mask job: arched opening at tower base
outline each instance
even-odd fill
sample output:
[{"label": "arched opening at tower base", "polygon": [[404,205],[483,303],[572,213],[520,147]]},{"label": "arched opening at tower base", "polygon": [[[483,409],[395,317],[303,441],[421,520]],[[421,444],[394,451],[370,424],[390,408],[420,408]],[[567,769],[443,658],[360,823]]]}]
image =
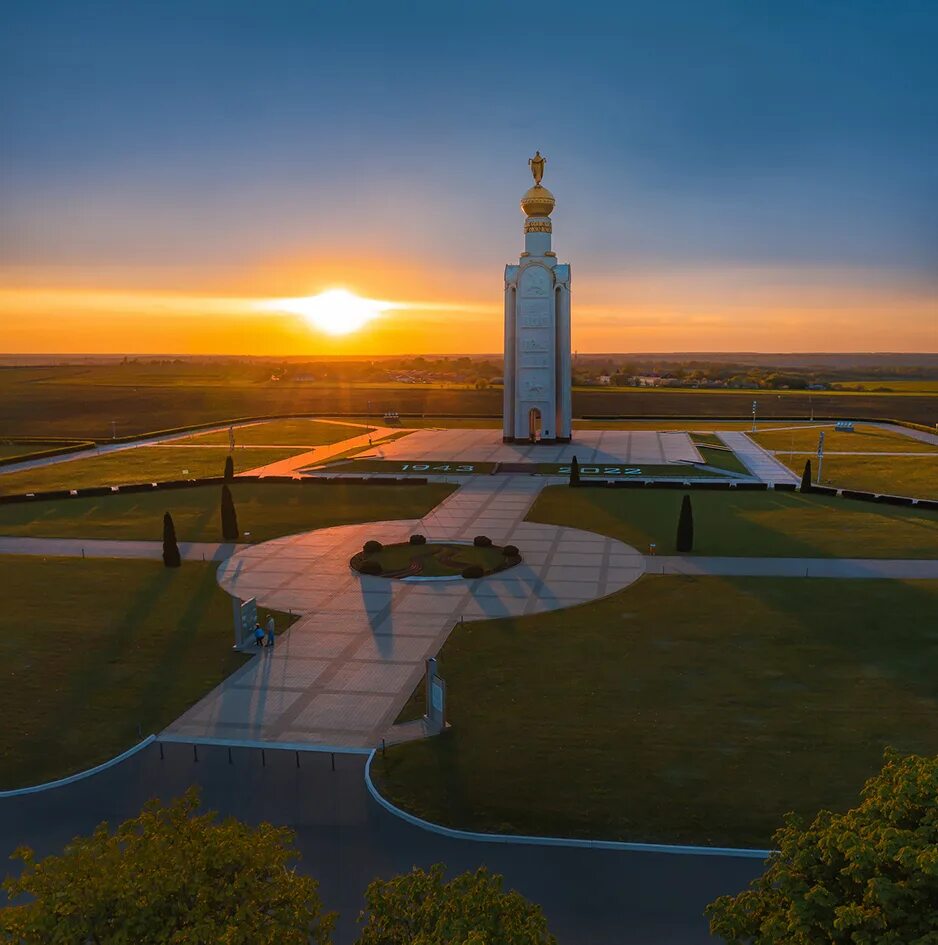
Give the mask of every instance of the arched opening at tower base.
[{"label": "arched opening at tower base", "polygon": [[529,410],[529,438],[532,443],[536,443],[540,440],[542,431],[542,418],[541,411],[536,407]]}]

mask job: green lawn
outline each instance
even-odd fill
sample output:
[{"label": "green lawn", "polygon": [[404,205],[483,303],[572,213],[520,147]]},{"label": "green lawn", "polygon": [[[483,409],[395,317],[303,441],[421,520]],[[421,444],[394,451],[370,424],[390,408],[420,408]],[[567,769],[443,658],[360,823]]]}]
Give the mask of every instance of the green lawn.
[{"label": "green lawn", "polygon": [[436,738],[394,747],[372,767],[379,788],[393,803],[434,822],[472,830],[661,842],[766,846],[786,810],[810,816],[820,807],[846,809],[866,778],[879,769],[884,746],[928,754],[938,753],[938,581],[921,582],[689,577],[649,577],[606,599],[549,614],[465,624],[456,628],[441,652],[439,669],[447,684],[450,731]]},{"label": "green lawn", "polygon": [[734,452],[720,445],[712,445],[705,441],[700,441],[698,435],[693,438],[694,442],[704,461],[708,465],[746,476],[751,476],[750,472],[738,458]]},{"label": "green lawn", "polygon": [[[781,492],[710,492],[689,488],[694,512],[695,534],[694,553],[705,555],[734,556],[769,556],[931,558],[938,556],[938,512],[872,504],[848,499]],[[683,491],[646,489],[624,490],[555,486],[544,489],[527,516],[530,521],[576,527],[609,535],[647,552],[649,543],[656,542],[658,554],[675,554],[676,529]]]},{"label": "green lawn", "polygon": [[326,470],[344,473],[380,473],[388,475],[410,474],[423,476],[440,475],[487,474],[491,472],[495,464],[491,462],[459,463],[445,460],[411,460],[351,459],[350,460],[328,464]]},{"label": "green lawn", "polygon": [[[216,564],[187,562],[179,569],[167,569],[157,562],[0,556],[0,584],[4,589],[4,606],[0,624],[0,714],[0,788],[19,787],[63,776],[104,761],[136,743],[143,736],[160,731],[242,663],[245,657],[233,652],[231,598],[215,583]],[[278,626],[285,627],[290,618],[277,613]]]},{"label": "green lawn", "polygon": [[[928,499],[938,499],[938,456],[910,456],[906,457],[890,456],[838,456],[825,453],[822,469],[823,485],[880,493],[904,495]],[[789,458],[788,454],[777,454],[777,458],[800,475],[804,468],[805,456]],[[816,482],[817,462],[816,457],[810,457]]]},{"label": "green lawn", "polygon": [[[274,446],[297,445],[311,448],[330,444],[367,433],[375,428],[363,425],[355,426],[340,423],[324,422],[311,419],[294,419],[262,422],[234,428],[235,442],[239,445],[270,445]],[[204,444],[214,443],[228,445],[230,436],[226,430],[202,434],[195,434],[180,441]]]},{"label": "green lawn", "polygon": [[[121,484],[222,475],[228,448],[179,448],[148,446],[127,449],[101,455],[65,461],[20,472],[4,473],[0,470],[0,494],[10,494],[67,488]],[[300,448],[235,450],[233,455],[236,472],[244,472],[303,452]]]},{"label": "green lawn", "polygon": [[905,434],[868,425],[858,424],[853,432],[837,431],[831,424],[798,430],[782,430],[752,434],[752,439],[765,448],[783,453],[787,451],[816,451],[820,432],[825,432],[825,452],[938,452],[938,446],[926,443]]},{"label": "green lawn", "polygon": [[[70,537],[160,540],[164,512],[171,511],[180,541],[221,541],[219,485],[192,488],[6,505],[0,506],[0,534],[39,537]],[[455,487],[443,484],[388,486],[381,485],[301,483],[256,483],[235,481],[231,486],[241,532],[250,531],[250,541],[260,541],[317,528],[376,520],[420,518],[451,493]]]}]

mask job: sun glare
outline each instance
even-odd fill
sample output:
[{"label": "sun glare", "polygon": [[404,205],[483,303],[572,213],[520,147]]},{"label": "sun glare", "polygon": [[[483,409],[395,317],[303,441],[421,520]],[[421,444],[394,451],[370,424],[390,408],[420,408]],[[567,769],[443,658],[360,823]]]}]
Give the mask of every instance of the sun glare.
[{"label": "sun glare", "polygon": [[314,296],[276,300],[270,303],[266,307],[299,315],[315,328],[332,335],[343,335],[353,333],[386,311],[394,307],[392,303],[360,297],[344,289],[332,289]]}]

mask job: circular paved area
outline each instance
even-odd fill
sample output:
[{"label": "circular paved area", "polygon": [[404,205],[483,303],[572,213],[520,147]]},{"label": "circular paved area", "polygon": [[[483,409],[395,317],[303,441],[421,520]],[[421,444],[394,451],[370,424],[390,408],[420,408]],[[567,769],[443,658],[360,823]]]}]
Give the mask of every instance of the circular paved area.
[{"label": "circular paved area", "polygon": [[[543,483],[530,477],[482,477],[465,485],[421,520],[387,521],[328,528],[270,541],[239,551],[219,567],[218,581],[226,591],[245,600],[254,596],[261,605],[303,615],[270,651],[263,651],[176,721],[167,731],[176,736],[373,748],[384,737],[397,737],[388,730],[422,676],[426,658],[436,655],[457,622],[538,613],[579,604],[620,590],[636,580],[646,568],[643,556],[627,544],[590,532],[523,521],[525,514]],[[468,539],[483,533],[499,544],[517,544],[525,560],[508,571],[473,581],[403,582],[357,574],[347,561],[369,538],[388,543],[404,541],[416,531],[433,540]]]}]

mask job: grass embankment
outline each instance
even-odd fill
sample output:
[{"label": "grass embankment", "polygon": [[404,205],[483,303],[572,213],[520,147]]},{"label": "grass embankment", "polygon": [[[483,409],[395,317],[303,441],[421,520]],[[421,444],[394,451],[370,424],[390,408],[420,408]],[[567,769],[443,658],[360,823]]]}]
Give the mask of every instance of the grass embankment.
[{"label": "grass embankment", "polygon": [[804,429],[793,429],[758,432],[750,435],[753,440],[768,450],[777,451],[780,459],[784,459],[784,454],[789,451],[800,452],[816,452],[821,431],[825,434],[825,455],[831,452],[842,452],[933,453],[938,452],[938,445],[929,444],[893,429],[888,430],[869,425],[858,424],[853,432],[839,431],[832,425],[806,425]]},{"label": "grass embankment", "polygon": [[865,779],[879,769],[883,746],[929,754],[938,753],[938,582],[650,577],[601,601],[543,615],[464,624],[455,630],[440,655],[440,671],[447,683],[450,730],[440,737],[390,748],[385,763],[378,756],[372,770],[381,791],[397,805],[437,823],[473,830],[662,842],[765,847],[786,810],[811,815],[819,808],[846,809]]},{"label": "grass embankment", "polygon": [[[13,788],[57,778],[94,765],[116,755],[149,734],[160,731],[242,663],[245,657],[232,651],[233,636],[231,598],[216,584],[214,563],[186,562],[178,569],[165,569],[161,563],[126,560],[91,560],[0,556],[0,584],[4,589],[4,606],[0,624],[0,716],[0,788]],[[287,627],[290,617],[275,613],[279,629]]]},{"label": "grass embankment", "polygon": [[[872,504],[841,498],[780,492],[710,492],[688,488],[694,511],[694,554],[722,556],[846,557],[864,558],[933,558],[938,556],[938,512]],[[571,489],[556,485],[543,490],[527,516],[528,520],[591,530],[617,538],[644,551],[654,541],[658,554],[675,554],[676,529],[683,492],[660,490]]]},{"label": "grass embankment", "polygon": [[[938,499],[938,456],[855,456],[836,456],[825,452],[822,469],[822,485],[885,494],[893,494],[928,499]],[[777,454],[777,458],[794,471],[800,475],[804,468],[805,456],[789,458],[787,454]],[[816,458],[810,456],[816,482],[817,466]]]},{"label": "grass embankment", "polygon": [[[223,475],[228,448],[197,448],[148,446],[131,448],[73,459],[18,472],[4,473],[0,466],[0,495],[68,488],[74,489],[93,486],[116,485]],[[238,450],[232,454],[236,473],[244,472],[304,452],[300,448]]]},{"label": "grass embankment", "polygon": [[[172,514],[178,538],[184,541],[221,541],[219,485],[162,491],[15,504],[0,506],[0,535],[62,538],[66,537],[161,540],[163,515],[167,510]],[[312,529],[377,520],[421,518],[456,488],[445,483],[411,486],[301,483],[255,483],[234,481],[231,486],[241,532],[250,532],[250,541],[257,542]]]},{"label": "grass embankment", "polygon": [[[326,422],[309,419],[269,421],[234,427],[235,445],[268,445],[273,446],[294,445],[312,448],[323,445],[328,445],[371,432],[374,428],[363,423],[357,426],[333,422]],[[229,434],[226,430],[202,434],[194,434],[179,441],[197,444],[216,444],[229,445]]]}]

